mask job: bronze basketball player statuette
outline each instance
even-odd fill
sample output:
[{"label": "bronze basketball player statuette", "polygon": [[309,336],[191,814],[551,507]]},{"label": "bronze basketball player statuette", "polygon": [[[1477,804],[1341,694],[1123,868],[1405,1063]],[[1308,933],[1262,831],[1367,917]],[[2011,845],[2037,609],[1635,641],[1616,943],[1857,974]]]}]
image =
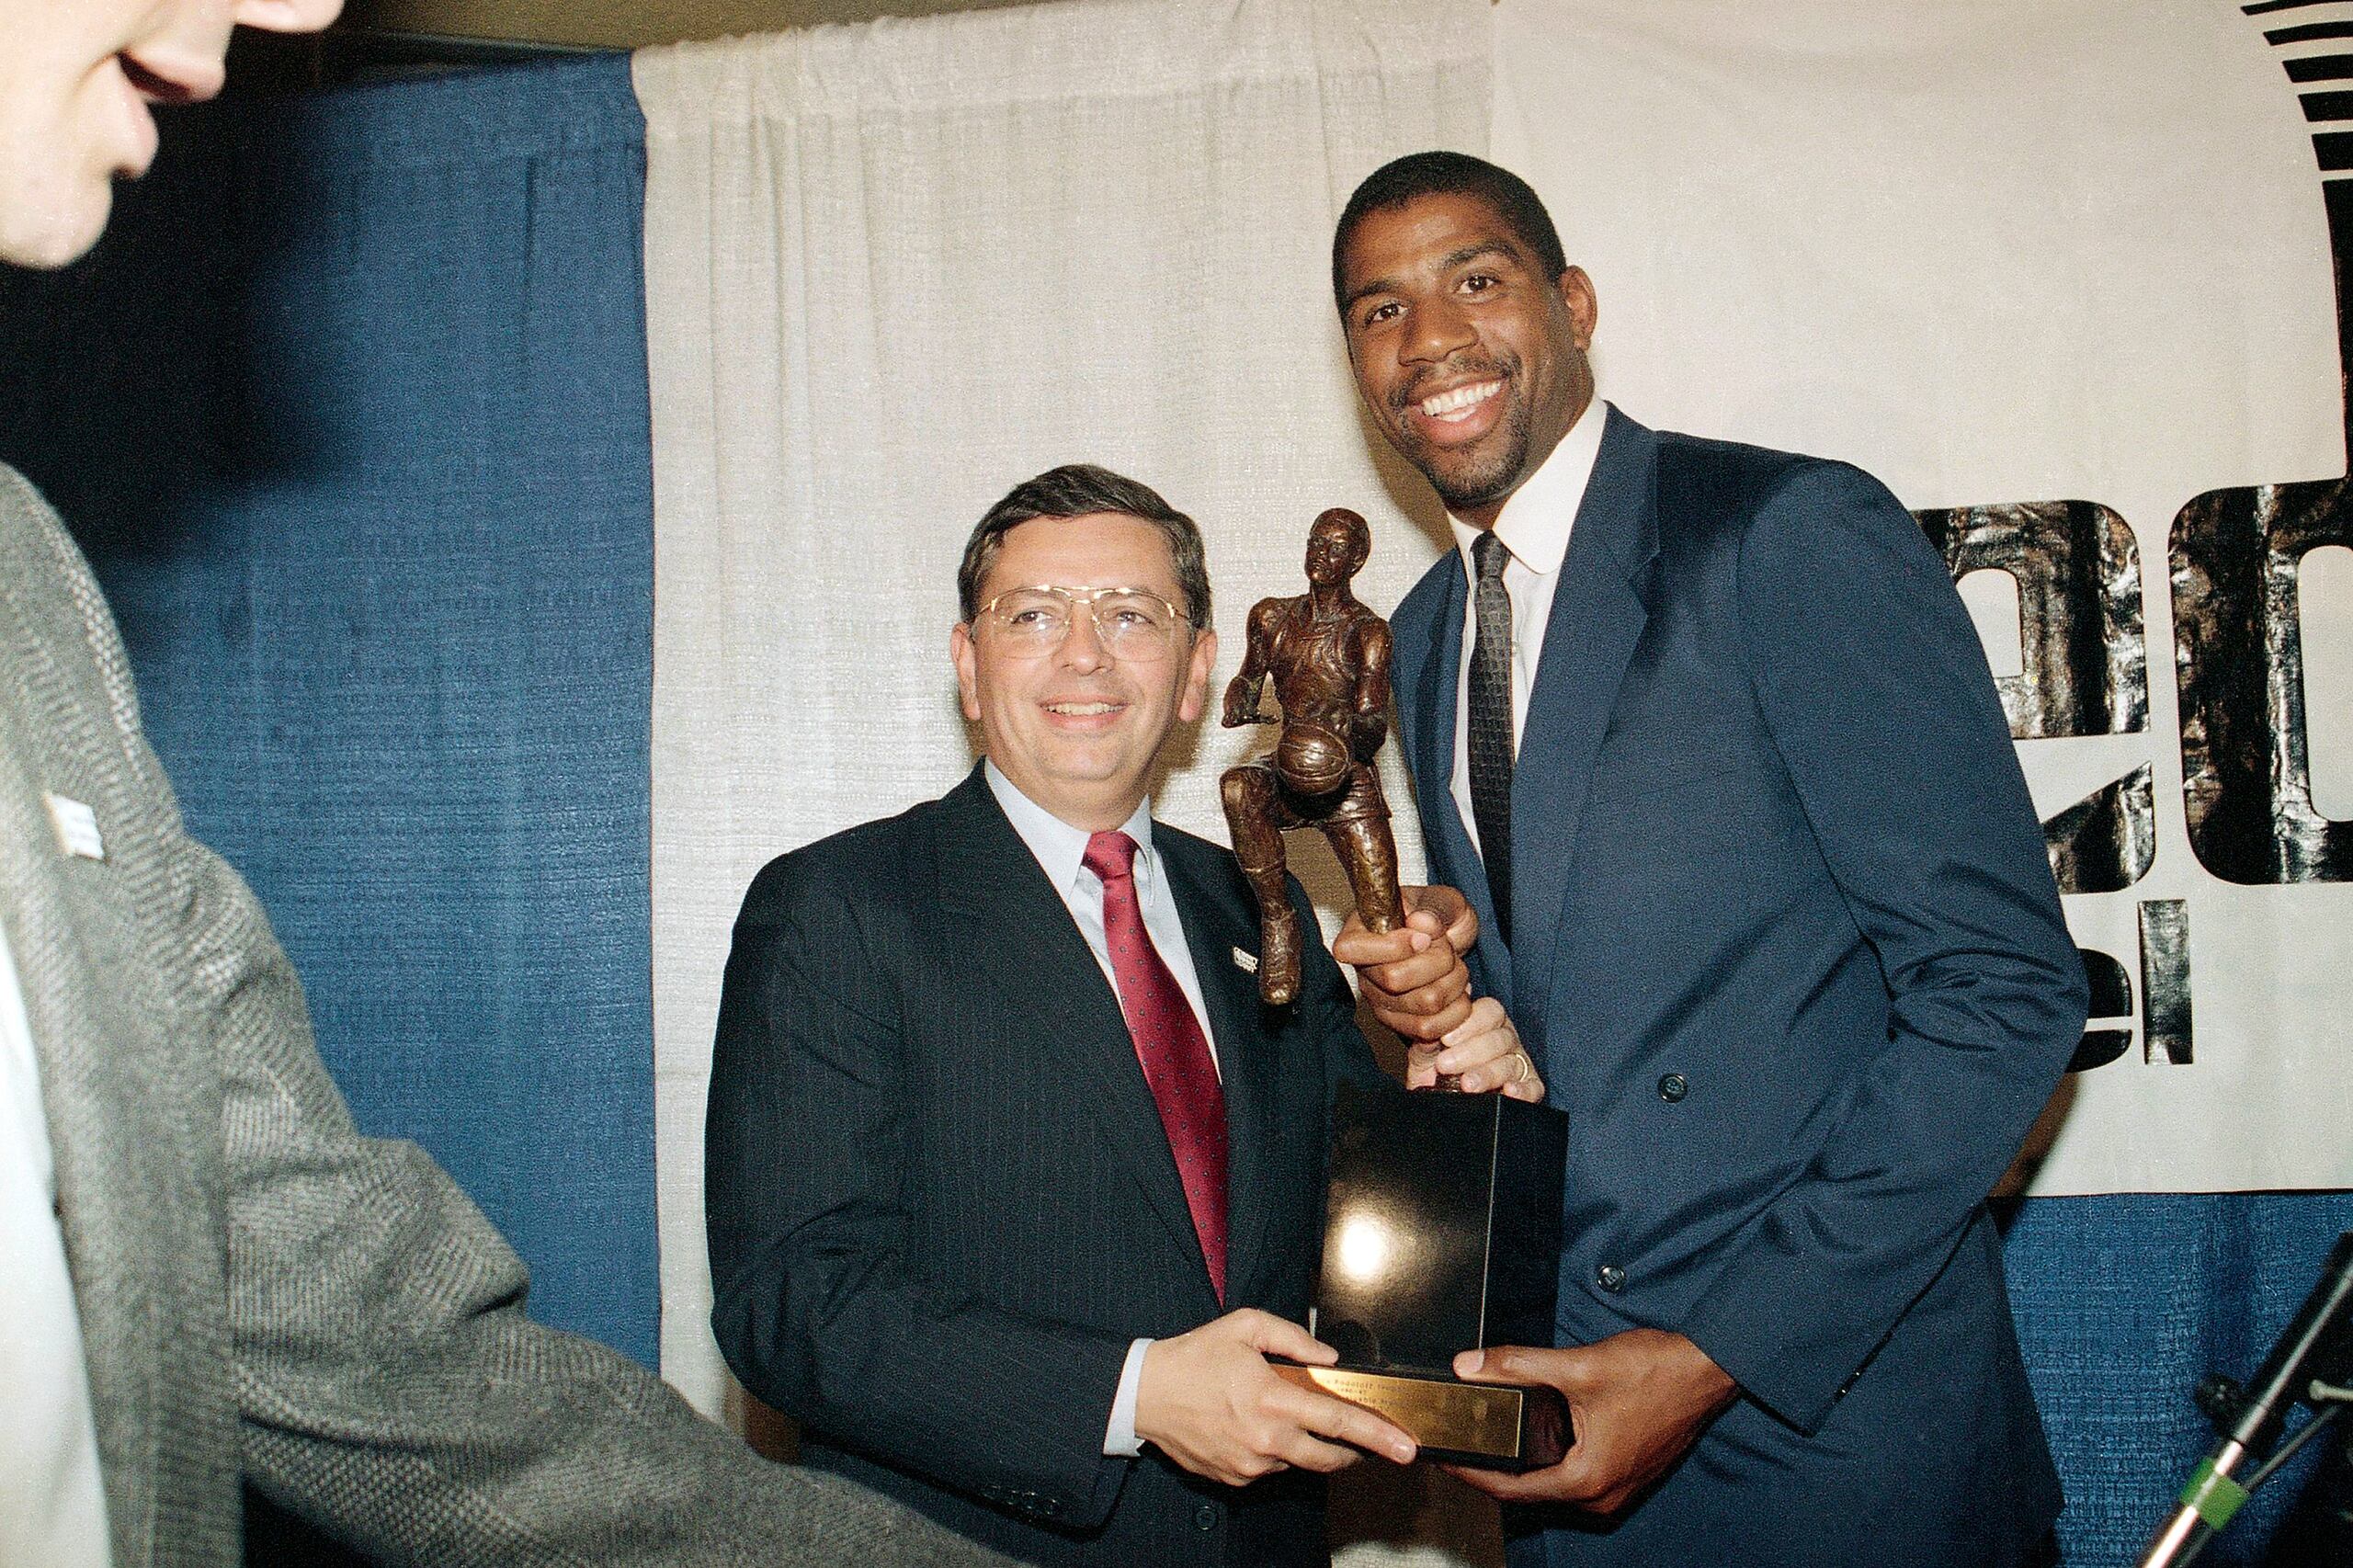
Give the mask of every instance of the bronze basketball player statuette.
[{"label": "bronze basketball player statuette", "polygon": [[[1301,923],[1287,893],[1283,830],[1315,826],[1326,835],[1348,877],[1365,928],[1381,934],[1403,924],[1396,848],[1374,760],[1388,733],[1390,632],[1386,621],[1354,597],[1348,584],[1370,554],[1370,528],[1359,514],[1336,507],[1318,516],[1310,530],[1304,562],[1311,592],[1299,597],[1262,599],[1249,614],[1245,660],[1224,694],[1223,725],[1280,722],[1281,735],[1269,756],[1229,769],[1222,778],[1222,797],[1234,851],[1253,890],[1261,914],[1260,993],[1267,1004],[1284,1005],[1297,996],[1301,976]],[[1259,698],[1271,681],[1279,716],[1264,711]]]}]

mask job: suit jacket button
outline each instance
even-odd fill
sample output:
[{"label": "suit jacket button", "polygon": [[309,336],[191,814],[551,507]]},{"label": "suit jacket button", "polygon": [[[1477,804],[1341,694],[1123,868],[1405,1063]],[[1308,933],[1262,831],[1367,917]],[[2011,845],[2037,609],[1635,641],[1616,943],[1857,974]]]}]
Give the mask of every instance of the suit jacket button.
[{"label": "suit jacket button", "polygon": [[1679,1102],[1685,1098],[1688,1091],[1688,1081],[1681,1073],[1667,1073],[1657,1081],[1657,1092],[1660,1098],[1670,1103]]},{"label": "suit jacket button", "polygon": [[1605,1291],[1615,1293],[1621,1290],[1627,1280],[1626,1271],[1615,1264],[1603,1264],[1597,1267],[1596,1274],[1597,1284]]},{"label": "suit jacket button", "polygon": [[1205,1502],[1197,1506],[1194,1520],[1197,1529],[1203,1532],[1212,1531],[1219,1522],[1219,1510],[1215,1505]]}]

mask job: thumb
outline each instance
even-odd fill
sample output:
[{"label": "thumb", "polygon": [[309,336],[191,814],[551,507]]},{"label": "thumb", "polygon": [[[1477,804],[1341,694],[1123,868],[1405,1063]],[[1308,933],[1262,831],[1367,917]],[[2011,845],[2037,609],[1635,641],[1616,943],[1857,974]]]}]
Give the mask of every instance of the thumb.
[{"label": "thumb", "polygon": [[1578,1350],[1505,1346],[1463,1351],[1457,1356],[1452,1366],[1456,1375],[1465,1381],[1552,1385],[1565,1392],[1578,1381]]},{"label": "thumb", "polygon": [[1337,1350],[1317,1340],[1300,1325],[1271,1314],[1262,1314],[1251,1323],[1250,1344],[1261,1353],[1282,1356],[1293,1360],[1312,1364],[1329,1364],[1337,1361]]}]

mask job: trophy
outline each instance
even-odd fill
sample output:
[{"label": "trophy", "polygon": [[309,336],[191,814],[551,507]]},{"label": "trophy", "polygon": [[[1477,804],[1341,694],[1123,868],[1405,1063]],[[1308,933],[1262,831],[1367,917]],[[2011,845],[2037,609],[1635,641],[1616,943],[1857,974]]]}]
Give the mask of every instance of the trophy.
[{"label": "trophy", "polygon": [[[1431,1093],[1367,1093],[1344,1085],[1336,1107],[1324,1246],[1311,1330],[1340,1352],[1336,1367],[1275,1363],[1282,1375],[1370,1408],[1416,1438],[1426,1458],[1520,1471],[1557,1463],[1572,1438],[1564,1401],[1550,1387],[1461,1382],[1449,1370],[1454,1353],[1493,1343],[1551,1344],[1556,1299],[1567,1118],[1556,1109],[1493,1095],[1469,1096],[1443,1076]],[[1306,596],[1262,600],[1250,613],[1245,660],[1224,696],[1223,725],[1280,722],[1273,754],[1226,771],[1220,785],[1234,850],[1261,911],[1261,1000],[1277,1006],[1295,1000],[1301,980],[1302,925],[1287,893],[1283,831],[1312,826],[1325,834],[1347,875],[1365,926],[1387,933],[1404,922],[1393,835],[1374,761],[1388,732],[1390,629],[1348,589],[1370,553],[1370,529],[1360,515],[1337,507],[1319,515],[1308,533]],[[1280,716],[1264,713],[1259,698],[1271,683]]]}]

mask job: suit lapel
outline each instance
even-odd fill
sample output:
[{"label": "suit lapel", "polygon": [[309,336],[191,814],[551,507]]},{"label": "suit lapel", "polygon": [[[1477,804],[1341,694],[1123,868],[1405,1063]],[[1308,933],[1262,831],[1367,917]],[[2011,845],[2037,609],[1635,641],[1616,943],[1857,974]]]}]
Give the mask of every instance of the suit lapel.
[{"label": "suit lapel", "polygon": [[1576,835],[1586,801],[1593,768],[1627,665],[1649,617],[1639,588],[1658,549],[1655,495],[1656,436],[1610,408],[1594,470],[1574,526],[1551,610],[1515,768],[1512,787],[1515,1020],[1529,1040],[1542,1042],[1552,971]]},{"label": "suit lapel", "polygon": [[[1408,764],[1415,781],[1432,879],[1461,890],[1479,919],[1481,935],[1472,959],[1479,989],[1512,1007],[1510,954],[1502,945],[1484,866],[1466,830],[1451,792],[1459,680],[1467,583],[1459,551],[1452,550],[1431,570],[1435,619],[1427,634],[1401,636],[1396,643],[1404,659],[1416,662],[1401,668],[1395,689],[1412,699],[1401,705],[1401,725],[1407,729]],[[1407,708],[1427,719],[1416,725],[1404,718]]]},{"label": "suit lapel", "polygon": [[[1148,1202],[1176,1244],[1198,1261],[1201,1255],[1179,1175],[1117,998],[1058,892],[1003,812],[978,768],[941,801],[938,849],[940,903],[951,948],[987,983],[1006,1049],[1047,1053],[1078,1088],[1109,1146],[1132,1167]],[[1203,1289],[1208,1290],[1206,1262],[1199,1262]]]},{"label": "suit lapel", "polygon": [[1275,1127],[1278,1065],[1262,1026],[1256,977],[1234,962],[1235,951],[1257,953],[1260,938],[1255,906],[1246,902],[1243,889],[1198,846],[1170,832],[1154,831],[1159,865],[1170,879],[1216,1050],[1226,1115],[1228,1144],[1228,1302],[1251,1301],[1270,1207],[1264,1170]]}]

